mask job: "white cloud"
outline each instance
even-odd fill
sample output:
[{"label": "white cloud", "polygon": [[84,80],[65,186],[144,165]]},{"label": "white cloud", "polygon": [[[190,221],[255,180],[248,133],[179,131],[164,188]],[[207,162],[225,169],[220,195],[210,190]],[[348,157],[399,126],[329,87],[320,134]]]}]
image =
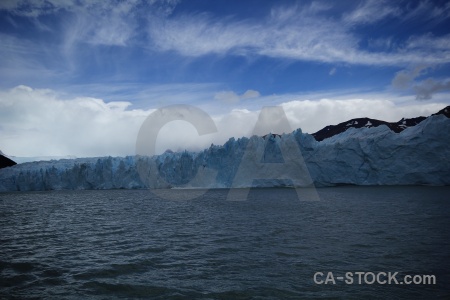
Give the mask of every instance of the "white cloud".
[{"label": "white cloud", "polygon": [[403,21],[408,21],[416,19],[424,20],[428,22],[436,24],[450,17],[450,4],[448,3],[440,6],[436,5],[436,1],[425,0],[419,2],[414,6],[407,5],[402,13],[402,17],[401,17]]},{"label": "white cloud", "polygon": [[85,156],[108,155],[118,155],[133,154],[133,145],[140,125],[149,111],[127,109],[131,103],[125,102],[118,102],[106,103],[100,99],[81,97],[65,100],[61,100],[59,95],[51,90],[34,89],[24,86],[19,86],[13,89],[0,92],[0,136],[2,150],[9,155],[22,156],[70,155]]},{"label": "white cloud", "polygon": [[101,1],[83,0],[3,0],[0,3],[0,10],[5,10],[12,14],[21,16],[32,17],[37,17],[41,15],[46,15],[55,13],[61,10],[72,12],[80,12],[99,11],[102,13],[107,13],[111,10],[119,11],[126,14],[132,7],[141,6],[143,7],[150,6],[160,14],[168,15],[172,12],[174,8],[179,2],[179,0],[105,0]]},{"label": "white cloud", "polygon": [[241,96],[242,99],[249,99],[256,98],[261,96],[259,92],[255,90],[250,90],[252,89],[248,90],[244,93]]},{"label": "white cloud", "polygon": [[399,8],[394,7],[389,4],[391,3],[387,1],[373,0],[369,0],[361,3],[357,8],[349,13],[345,14],[343,19],[345,23],[356,24],[362,23],[362,24],[366,23],[367,24],[376,22],[390,16],[397,16],[401,13]]},{"label": "white cloud", "polygon": [[64,38],[63,48],[66,54],[70,53],[78,43],[87,43],[95,45],[122,46],[127,46],[135,34],[138,25],[136,19],[138,12],[138,7],[135,2],[127,1],[117,3],[107,2],[100,2],[83,6],[77,6],[71,10],[72,14],[67,19],[63,26]]},{"label": "white cloud", "polygon": [[404,117],[428,116],[442,109],[447,104],[439,103],[432,103],[425,105],[410,102],[408,105],[397,105],[393,100],[381,99],[362,99],[348,98],[346,99],[322,99],[318,101],[311,101],[307,100],[286,102],[281,105],[285,111],[288,118],[293,128],[302,128],[303,132],[313,133],[321,129],[327,125],[337,124],[353,118],[367,117],[386,121],[395,122]]},{"label": "white cloud", "polygon": [[235,92],[231,91],[223,91],[216,93],[216,95],[214,97],[215,100],[221,101],[225,103],[232,104],[239,102],[240,98]]},{"label": "white cloud", "polygon": [[[363,23],[373,23],[390,16],[401,16],[401,10],[377,1],[366,1],[359,7],[340,19],[331,18],[311,9],[311,6],[301,7],[285,7],[273,9],[266,18],[260,19],[235,20],[231,18],[226,18],[217,20],[206,14],[187,15],[154,22],[149,28],[150,44],[161,51],[175,51],[184,56],[196,57],[209,54],[228,55],[226,54],[249,56],[259,55],[280,58],[331,63],[338,62],[367,65],[406,65],[422,63],[431,64],[446,63],[450,62],[450,51],[444,38],[439,38],[428,44],[422,42],[423,48],[412,47],[412,41],[398,47],[388,52],[382,51],[375,52],[363,50],[360,46],[361,37],[353,33],[354,26]],[[429,15],[430,11],[422,12]]]},{"label": "white cloud", "polygon": [[272,12],[268,18],[262,21],[235,21],[227,19],[222,21],[216,21],[205,14],[185,16],[174,19],[166,20],[154,26],[150,27],[149,32],[152,42],[162,51],[174,50],[183,55],[194,57],[212,53],[223,54],[251,55],[256,54],[277,57],[286,57],[298,59],[321,61],[348,61],[345,57],[352,54],[357,40],[347,33],[345,29],[331,20],[326,21],[310,16],[303,11],[298,11],[290,9],[279,9]]},{"label": "white cloud", "polygon": [[337,69],[334,67],[329,71],[329,75],[332,76],[337,72]]},{"label": "white cloud", "polygon": [[[24,85],[8,90],[0,90],[0,149],[8,155],[21,156],[55,156],[74,155],[80,157],[86,156],[133,155],[138,131],[144,120],[154,109],[132,109],[129,102],[120,101],[106,102],[102,99],[89,97],[74,97],[67,99],[53,90],[41,89],[33,89]],[[251,110],[242,108],[211,115],[218,129],[218,133],[200,136],[191,124],[180,121],[173,121],[164,126],[158,136],[156,152],[161,153],[168,149],[176,151],[185,149],[197,151],[208,147],[211,143],[222,144],[232,137],[250,136],[256,123],[259,112],[264,105],[281,105],[285,111],[292,129],[302,128],[303,132],[313,133],[327,125],[339,123],[356,117],[368,117],[390,121],[397,121],[404,117],[427,116],[443,108],[446,102],[441,100],[432,103],[416,102],[413,97],[399,98],[394,95],[378,94],[380,95],[363,94],[342,96],[337,98],[321,98],[317,100],[306,100],[305,96],[286,95],[276,102],[270,97],[259,97],[259,108]]]},{"label": "white cloud", "polygon": [[430,33],[424,35],[418,36],[413,36],[409,38],[406,44],[406,48],[408,49],[423,50],[427,51],[431,49],[434,50],[441,50],[447,53],[450,51],[450,34],[445,35],[437,37]]},{"label": "white cloud", "polygon": [[9,79],[13,81],[18,78],[27,81],[31,78],[37,79],[40,78],[48,78],[50,81],[60,74],[55,69],[49,68],[48,64],[53,66],[58,65],[58,54],[52,49],[46,49],[41,44],[37,44],[26,40],[17,38],[6,34],[0,33],[0,77],[3,84],[8,83]]},{"label": "white cloud", "polygon": [[[114,71],[109,73],[108,80],[120,78],[130,80],[128,69],[118,71],[117,67],[127,60],[133,63],[135,59],[129,53],[145,44],[143,31],[139,25],[145,24],[156,18],[163,18],[169,16],[179,1],[175,0],[112,0],[102,1],[80,0],[18,0],[16,1],[0,1],[0,12],[7,17],[7,21],[15,27],[17,32],[0,33],[0,81],[3,86],[11,87],[24,82],[30,84],[45,85],[49,82],[69,82],[78,81],[86,67],[98,70],[109,68]],[[105,46],[122,48],[109,51]],[[26,30],[32,33],[25,35],[19,33]],[[114,51],[124,51],[113,56]],[[88,66],[86,56],[92,64]],[[104,57],[111,54],[111,60]],[[30,30],[30,22],[34,28]],[[22,22],[26,17],[28,22]]]},{"label": "white cloud", "polygon": [[44,15],[50,15],[63,11],[67,13],[63,24],[66,34],[64,48],[72,47],[76,42],[84,42],[97,45],[126,46],[135,35],[138,28],[138,18],[142,17],[143,19],[150,18],[156,15],[162,17],[170,15],[174,8],[178,4],[179,0],[152,0],[148,1],[136,0],[126,0],[122,1],[114,0],[101,1],[81,0],[15,0],[11,1],[0,1],[0,10],[8,11],[11,14],[30,18],[39,29],[53,31],[45,24],[40,22],[38,17]]},{"label": "white cloud", "polygon": [[183,151],[185,148],[193,151],[200,151],[209,147],[211,144],[220,145],[224,144],[229,138],[234,137],[239,138],[245,136],[251,136],[258,117],[258,111],[251,111],[244,109],[234,109],[229,112],[221,115],[210,115],[217,127],[217,133],[200,136],[192,125],[186,122],[180,121],[174,121],[169,123],[162,128],[159,133],[156,145],[156,153],[162,153],[167,149],[174,151]]},{"label": "white cloud", "polygon": [[232,91],[222,91],[215,94],[214,99],[229,104],[235,104],[239,102],[240,102],[240,100],[257,98],[261,96],[259,92],[258,91],[249,89],[241,95],[239,95]]}]

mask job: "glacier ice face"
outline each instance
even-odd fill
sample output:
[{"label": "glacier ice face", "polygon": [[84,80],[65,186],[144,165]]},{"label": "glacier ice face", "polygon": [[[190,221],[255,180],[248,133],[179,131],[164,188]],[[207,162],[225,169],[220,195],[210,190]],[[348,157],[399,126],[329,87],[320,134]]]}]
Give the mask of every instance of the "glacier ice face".
[{"label": "glacier ice face", "polygon": [[[211,188],[294,185],[299,186],[309,185],[308,178],[317,186],[330,186],[344,184],[367,185],[450,185],[450,119],[443,115],[436,115],[428,118],[416,126],[407,128],[399,133],[395,133],[384,125],[368,128],[351,128],[342,133],[319,142],[310,135],[302,133],[300,129],[280,136],[268,134],[265,138],[254,136],[250,138],[230,139],[222,146],[214,145],[200,152],[165,153],[159,156],[147,157],[138,156],[65,159],[57,161],[45,161],[20,164],[0,170],[0,191],[56,190],[61,189],[117,189],[162,188],[182,187],[189,188]],[[295,152],[292,144],[297,145],[303,159],[296,164],[288,160]],[[279,165],[284,162],[283,168],[273,168],[274,174],[267,174],[264,167]],[[299,178],[299,171],[306,176]],[[249,152],[251,147],[257,151]]]},{"label": "glacier ice face", "polygon": [[444,116],[431,116],[416,126],[408,128],[397,134],[389,130],[387,126],[381,126],[373,128],[351,129],[341,134],[325,140],[318,144],[313,157],[308,161],[311,173],[316,182],[327,185],[339,184],[376,185],[404,185],[417,184],[446,185],[450,184],[450,119]]}]

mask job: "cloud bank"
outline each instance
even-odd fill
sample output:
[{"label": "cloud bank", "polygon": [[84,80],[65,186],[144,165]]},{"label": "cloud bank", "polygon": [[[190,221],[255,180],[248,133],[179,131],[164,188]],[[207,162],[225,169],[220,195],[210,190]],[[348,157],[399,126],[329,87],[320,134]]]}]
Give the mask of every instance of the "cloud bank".
[{"label": "cloud bank", "polygon": [[[78,157],[134,155],[138,130],[147,116],[155,110],[152,109],[133,109],[131,103],[118,101],[106,102],[102,99],[89,97],[77,97],[71,98],[63,97],[54,91],[46,89],[35,89],[25,86],[20,86],[7,90],[0,90],[0,149],[8,155],[21,156],[53,156],[74,155]],[[336,124],[355,117],[368,117],[396,121],[404,117],[427,116],[443,108],[445,103],[411,104],[396,104],[393,100],[348,97],[343,99],[297,100],[292,96],[293,100],[279,103],[284,109],[293,130],[300,127],[305,132],[312,133],[330,124]],[[161,153],[168,149],[179,151],[186,149],[196,151],[209,147],[211,143],[222,144],[232,137],[251,136],[260,110],[264,104],[264,99],[260,99],[262,104],[258,110],[234,109],[225,113],[211,115],[219,131],[214,134],[199,136],[193,126],[186,122],[174,121],[165,125],[159,133],[156,146],[156,152]]]},{"label": "cloud bank", "polygon": [[68,100],[62,100],[58,94],[51,90],[39,89],[34,89],[24,86],[19,86],[10,90],[0,92],[0,136],[2,151],[7,154],[17,156],[58,156],[67,155],[86,156],[109,155],[122,155],[131,151],[130,146],[134,141],[138,129],[145,117],[150,111],[138,110],[129,110],[130,102],[114,102],[106,103],[100,99],[85,97],[80,97]]}]

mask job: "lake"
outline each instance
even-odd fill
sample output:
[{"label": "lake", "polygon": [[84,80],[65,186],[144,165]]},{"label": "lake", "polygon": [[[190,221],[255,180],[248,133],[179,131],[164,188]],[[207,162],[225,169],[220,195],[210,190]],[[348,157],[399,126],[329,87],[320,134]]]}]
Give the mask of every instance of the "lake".
[{"label": "lake", "polygon": [[[146,190],[113,190],[0,193],[0,298],[110,299],[116,298],[187,299],[241,299],[392,298],[399,299],[450,298],[450,187],[334,187],[317,189],[321,201],[299,201],[294,189],[251,189],[246,201],[227,201],[228,189],[214,189],[193,200],[165,200]],[[436,284],[401,284],[406,275],[434,275]],[[173,197],[183,199],[195,190],[167,190]],[[353,285],[335,278],[349,274],[353,274]],[[395,273],[398,284],[393,281],[388,284],[388,272]],[[381,275],[382,280],[371,283],[373,276]],[[358,275],[365,280],[358,284]]]}]

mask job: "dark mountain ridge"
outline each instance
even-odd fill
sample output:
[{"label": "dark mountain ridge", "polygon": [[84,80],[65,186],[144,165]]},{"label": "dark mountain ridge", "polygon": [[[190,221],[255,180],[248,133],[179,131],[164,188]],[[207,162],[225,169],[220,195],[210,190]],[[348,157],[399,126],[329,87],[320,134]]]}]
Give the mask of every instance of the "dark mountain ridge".
[{"label": "dark mountain ridge", "polygon": [[17,163],[12,160],[6,157],[0,152],[0,169],[2,168],[9,167],[15,165],[17,165],[15,164]]},{"label": "dark mountain ridge", "polygon": [[[341,133],[346,131],[348,128],[377,127],[381,125],[385,125],[395,132],[398,133],[409,127],[415,126],[420,123],[428,117],[419,116],[421,117],[409,118],[407,119],[403,118],[397,122],[388,122],[380,120],[368,118],[358,118],[352,119],[348,121],[340,123],[336,125],[329,125],[318,131],[312,134],[312,135],[317,141],[321,141],[325,139]],[[438,115],[442,114],[449,118],[450,118],[450,106],[447,106],[438,112],[431,115]]]}]

